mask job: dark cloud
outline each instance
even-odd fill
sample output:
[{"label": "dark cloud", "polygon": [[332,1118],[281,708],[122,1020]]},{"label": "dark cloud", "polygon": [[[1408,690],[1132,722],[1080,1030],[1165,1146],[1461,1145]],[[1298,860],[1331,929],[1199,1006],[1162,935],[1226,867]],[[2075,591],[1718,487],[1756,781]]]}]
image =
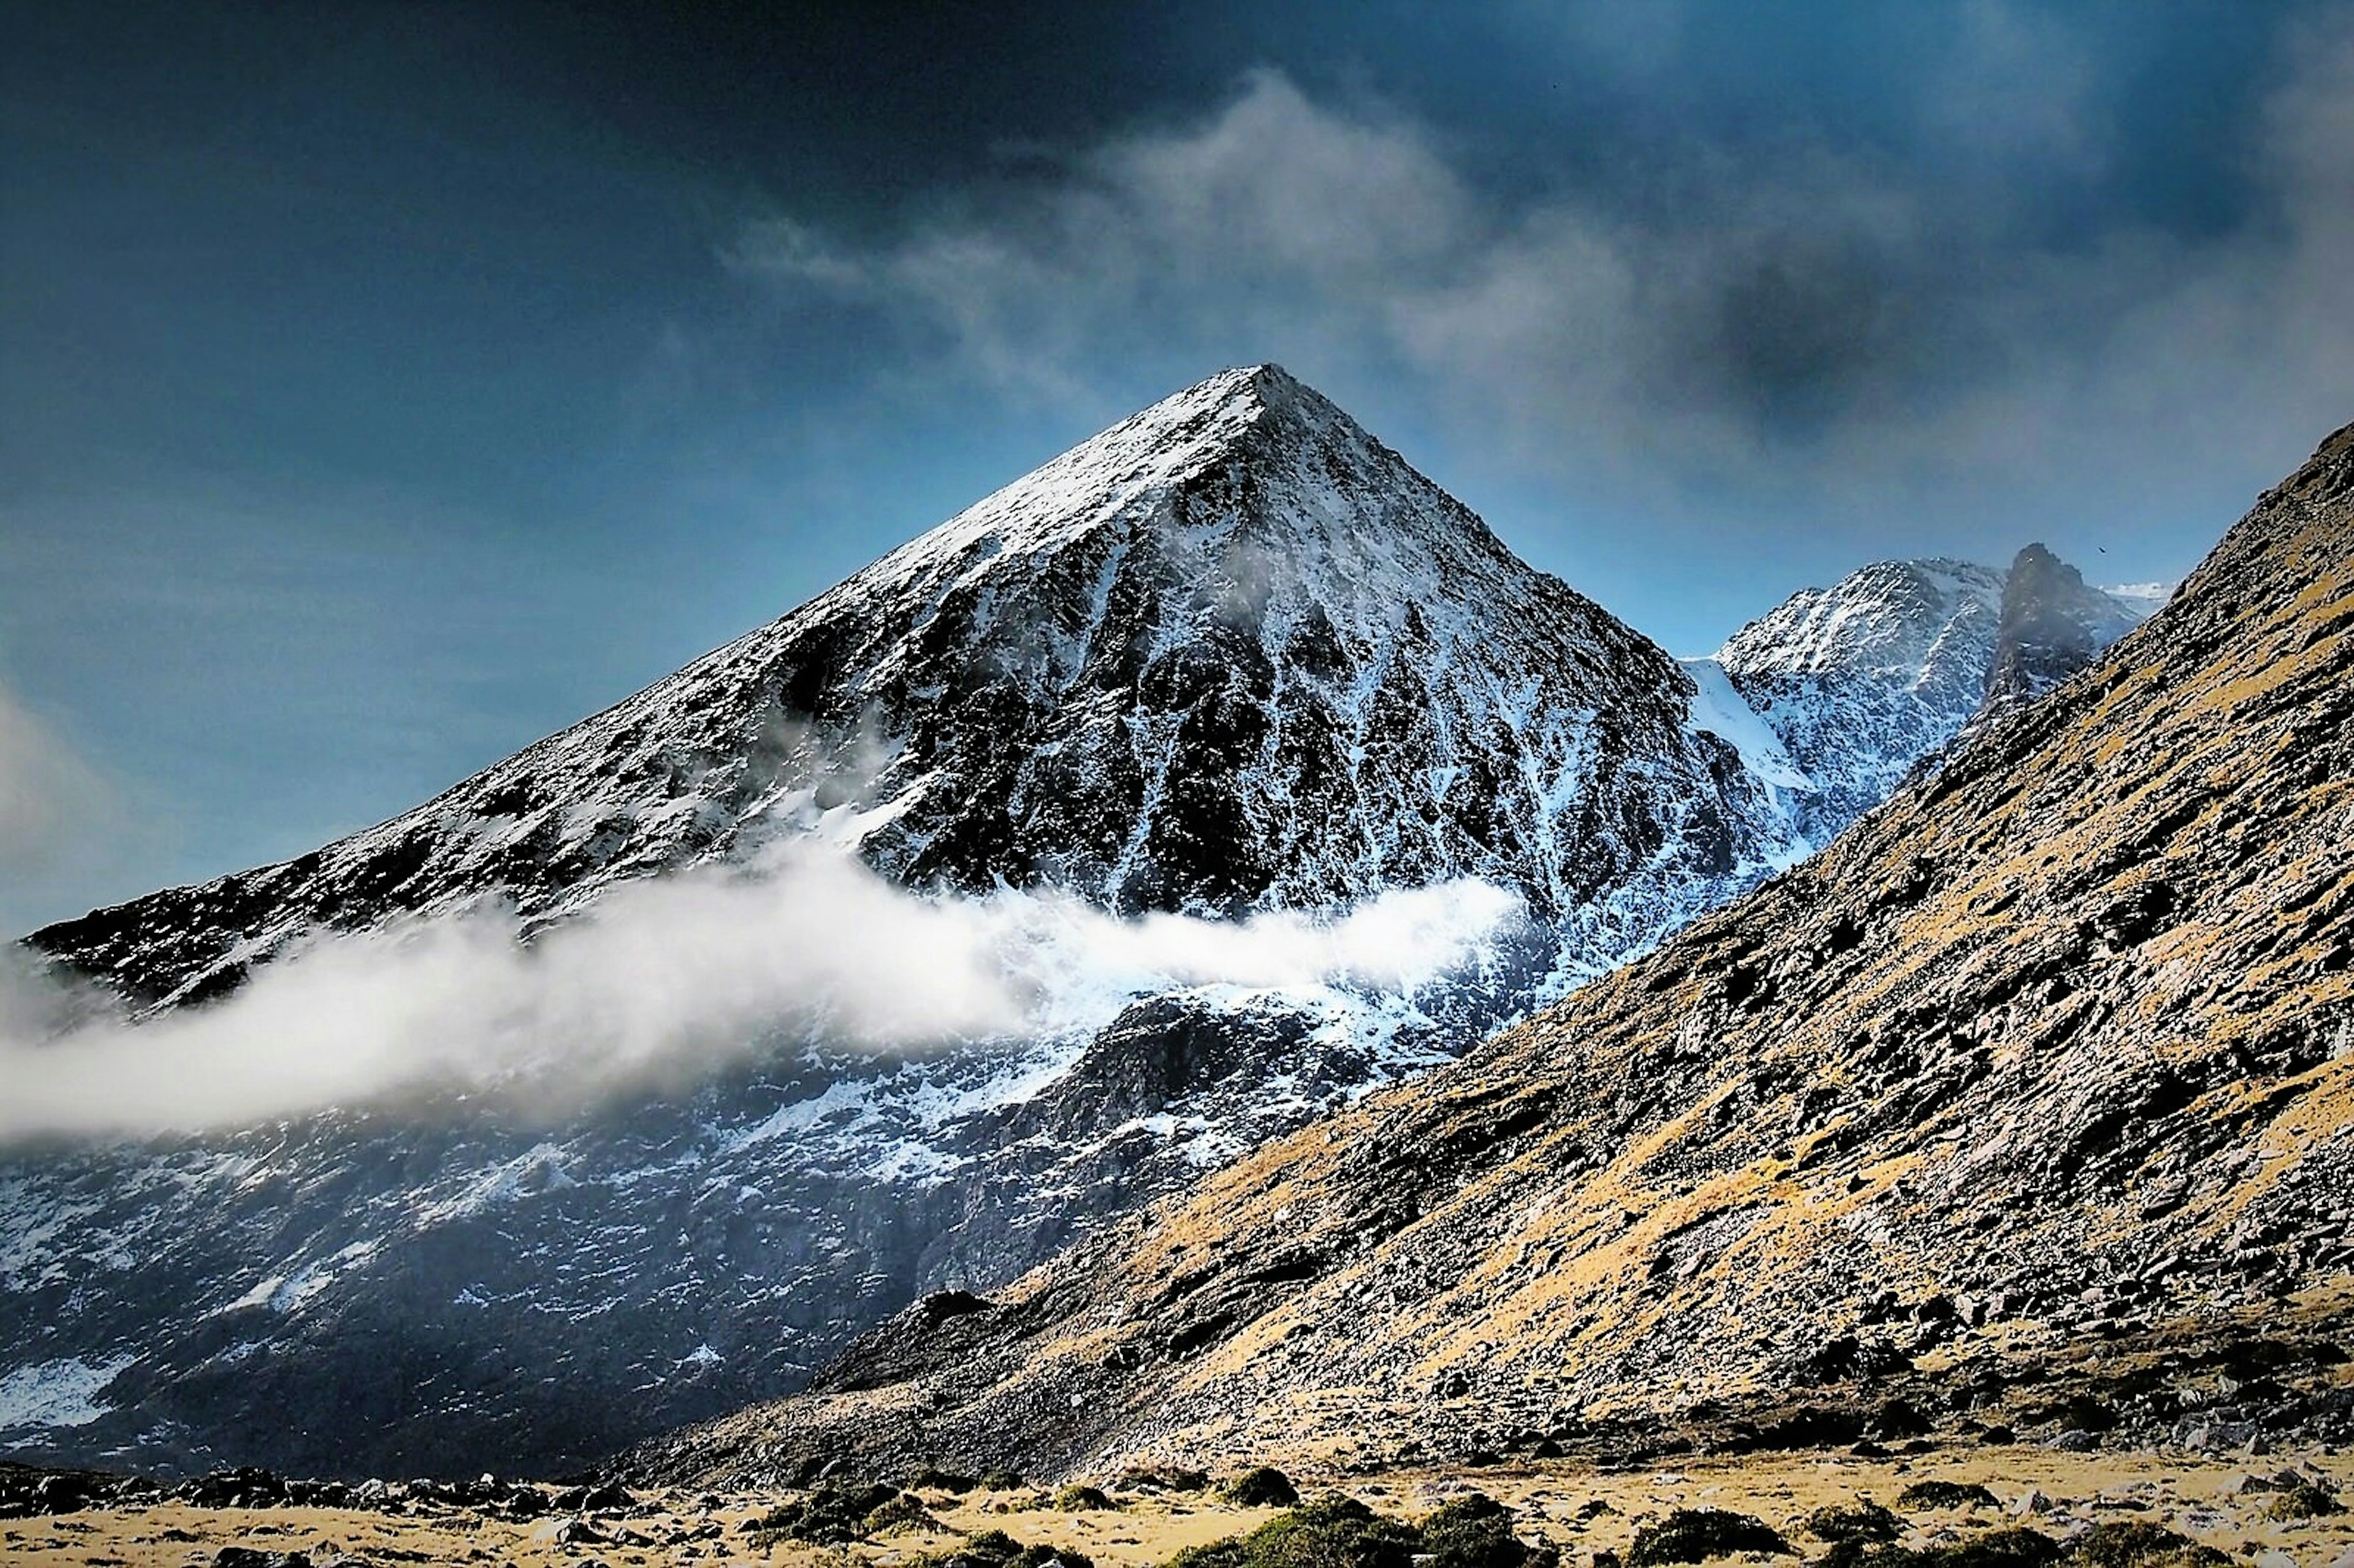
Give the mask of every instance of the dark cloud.
[{"label": "dark cloud", "polygon": [[[2187,238],[2121,209],[2092,231],[2040,239],[2020,168],[2096,172],[2113,161],[2087,59],[2034,11],[1984,0],[1967,8],[1965,50],[1929,73],[1920,113],[1980,149],[1973,177],[1939,178],[1918,164],[1829,148],[1813,139],[1688,146],[1641,201],[1565,183],[1506,195],[1483,187],[1439,129],[1396,107],[1320,99],[1278,70],[1257,70],[1222,103],[1185,120],[1114,134],[1019,179],[925,206],[880,241],[847,242],[790,217],[754,223],[729,251],[731,264],[789,290],[832,291],[928,331],[954,364],[991,383],[1052,397],[1087,385],[1136,341],[1201,359],[1290,356],[1365,380],[1397,368],[1431,384],[1433,396],[1576,472],[1614,470],[1728,481],[1866,482],[1895,494],[1960,468],[2038,460],[2081,463],[2088,451],[2160,464],[2200,461],[2260,421],[2308,436],[2354,401],[2354,367],[2341,351],[2354,303],[2347,169],[2354,166],[2354,28],[2309,22],[2286,38],[2250,146],[2251,221],[2221,233]],[[2219,381],[2245,387],[2228,413],[2216,408]]]},{"label": "dark cloud", "polygon": [[1904,331],[1906,291],[1879,259],[1847,237],[1777,234],[1760,245],[1754,254],[1734,259],[1715,283],[1704,318],[1687,340],[1690,361],[1712,381],[1706,395],[1734,405],[1743,422],[1762,431],[1809,430],[1840,417],[1888,367]]}]

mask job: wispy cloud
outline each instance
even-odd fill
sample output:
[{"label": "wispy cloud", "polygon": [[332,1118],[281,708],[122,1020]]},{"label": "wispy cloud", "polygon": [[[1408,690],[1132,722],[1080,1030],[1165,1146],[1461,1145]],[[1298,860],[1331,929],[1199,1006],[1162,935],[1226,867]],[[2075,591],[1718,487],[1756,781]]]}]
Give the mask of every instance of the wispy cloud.
[{"label": "wispy cloud", "polygon": [[35,712],[4,683],[0,683],[0,941],[6,940],[49,906],[56,888],[95,874],[119,859],[125,844],[144,837],[147,830],[129,821],[121,793],[109,775],[92,763],[62,732]]},{"label": "wispy cloud", "polygon": [[91,826],[91,818],[109,795],[96,770],[52,727],[32,713],[7,687],[0,684],[0,872],[49,865]]},{"label": "wispy cloud", "polygon": [[1338,986],[1408,994],[1474,959],[1518,915],[1514,895],[1477,882],[1394,894],[1331,916],[1272,915],[1239,923],[1162,916],[1123,921],[1061,895],[1008,893],[983,900],[919,895],[885,884],[852,859],[801,845],[748,868],[706,870],[624,885],[526,947],[497,910],[426,919],[375,932],[325,938],[269,966],[230,1000],[134,1024],[91,1013],[92,1001],[23,970],[0,975],[0,1139],[158,1133],[249,1123],[342,1107],[433,1101],[455,1093],[505,1095],[525,1107],[572,1108],[623,1088],[689,1084],[721,1065],[815,1034],[837,1044],[900,1051],[987,1036],[1046,1037],[1100,1027],[1134,996],[1183,985]]}]

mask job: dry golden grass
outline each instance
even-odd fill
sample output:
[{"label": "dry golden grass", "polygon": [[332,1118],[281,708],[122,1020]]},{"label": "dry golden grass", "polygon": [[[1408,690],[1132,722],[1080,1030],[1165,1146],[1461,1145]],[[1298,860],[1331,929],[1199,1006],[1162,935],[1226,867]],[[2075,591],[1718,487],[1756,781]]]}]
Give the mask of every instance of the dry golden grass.
[{"label": "dry golden grass", "polygon": [[[2272,1493],[2241,1489],[2249,1475],[2269,1476],[2285,1460],[2200,1461],[2147,1455],[2073,1455],[2030,1449],[1978,1449],[1885,1461],[1804,1455],[1702,1460],[1612,1473],[1564,1460],[1466,1470],[1406,1470],[1340,1480],[1340,1487],[1381,1512],[1416,1519],[1466,1491],[1484,1491],[1514,1510],[1523,1539],[1551,1542],[1575,1568],[1601,1552],[1625,1552],[1638,1525],[1678,1507],[1725,1508],[1766,1520],[1810,1557],[1823,1549],[1802,1527],[1816,1509],[1866,1498],[1891,1505],[1908,1484],[1931,1479],[1986,1485],[2004,1508],[1906,1513],[1915,1545],[2020,1522],[2060,1535],[2101,1520],[2138,1520],[2165,1525],[2249,1562],[2282,1551],[2299,1568],[2327,1568],[2354,1548],[2354,1515],[2287,1522],[2268,1517]],[[225,1546],[376,1563],[500,1563],[549,1568],[665,1563],[783,1564],[790,1568],[891,1568],[986,1530],[1083,1552],[1103,1568],[1151,1568],[1182,1550],[1256,1528],[1277,1510],[1236,1509],[1206,1493],[1123,1496],[1116,1509],[1063,1512],[1034,1492],[928,1493],[925,1502],[942,1526],[830,1549],[784,1542],[759,1549],[739,1525],[780,1499],[775,1495],[731,1497],[706,1510],[680,1496],[663,1497],[661,1512],[599,1525],[618,1538],[603,1544],[557,1545],[557,1519],[520,1525],[460,1512],[412,1519],[322,1510],[203,1510],[171,1504],[0,1523],[0,1555],[13,1563],[118,1568],[207,1563]],[[2300,1459],[2341,1487],[2354,1485],[2354,1460]],[[2038,1511],[2021,1507],[2031,1493],[2044,1499]],[[1312,1490],[1314,1470],[1297,1472]]]}]

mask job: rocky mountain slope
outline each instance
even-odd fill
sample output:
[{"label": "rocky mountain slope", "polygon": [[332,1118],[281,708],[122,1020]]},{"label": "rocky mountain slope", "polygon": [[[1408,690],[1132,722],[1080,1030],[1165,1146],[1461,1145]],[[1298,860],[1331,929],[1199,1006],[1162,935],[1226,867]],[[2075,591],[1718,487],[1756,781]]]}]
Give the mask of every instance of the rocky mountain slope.
[{"label": "rocky mountain slope", "polygon": [[1805,589],[1736,632],[1714,656],[1687,662],[1720,731],[1741,747],[1750,767],[1779,791],[1798,832],[1817,848],[1891,794],[1923,758],[1937,754],[1985,710],[2030,699],[2084,667],[2163,601],[2086,588],[2078,572],[2036,544],[2020,552],[2008,573],[1946,558],[1884,562],[1864,567],[1826,589]]},{"label": "rocky mountain slope", "polygon": [[1356,1464],[1583,1442],[1615,1430],[1752,1446],[1882,1425],[1947,1429],[1987,1414],[2072,1447],[2125,1436],[2237,1444],[2282,1425],[2332,1442],[2354,1433],[2354,1393],[2338,1372],[2354,1230],[2354,471],[2351,426],[2238,524],[2158,618],[2041,700],[1993,716],[1935,776],[1916,780],[1823,853],[1454,1065],[1265,1148],[991,1298],[938,1298],[861,1341],[801,1395],[645,1446],[627,1467],[646,1477],[759,1478],[925,1461],[1056,1471],[1289,1450]]},{"label": "rocky mountain slope", "polygon": [[1546,978],[1596,972],[1802,850],[1772,793],[1693,713],[1694,688],[1671,658],[1555,579],[1522,565],[1469,514],[1310,389],[1267,366],[1214,376],[1087,441],[777,621],[389,822],[291,862],[142,899],[37,933],[35,948],[152,1011],[213,1004],[303,938],[502,902],[541,931],[628,881],[817,836],[917,889],[1056,885],[1111,911],[1313,907],[1467,875],[1511,888],[1542,921],[1444,995],[1370,994],[1361,986],[1143,988],[1096,1027],[907,1057],[850,1052],[798,1033],[690,1093],[559,1115],[481,1103],[444,1117],[356,1110],[237,1133],[13,1155],[0,1168],[0,1437],[30,1454],[180,1468],[234,1459],[300,1471],[561,1469],[649,1432],[788,1389],[852,1336],[930,1287],[1002,1284],[1089,1227],[1367,1089],[1443,1062]]}]

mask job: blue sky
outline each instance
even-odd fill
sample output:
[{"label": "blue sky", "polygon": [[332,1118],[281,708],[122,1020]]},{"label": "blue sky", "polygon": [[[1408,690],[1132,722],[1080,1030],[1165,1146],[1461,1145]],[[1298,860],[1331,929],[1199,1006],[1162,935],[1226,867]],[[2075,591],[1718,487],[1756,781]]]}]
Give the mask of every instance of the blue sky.
[{"label": "blue sky", "polygon": [[386,816],[773,616],[1123,413],[1226,365],[1278,359],[1488,516],[1505,539],[1681,653],[1701,652],[1787,593],[1877,557],[1938,553],[1997,562],[2040,538],[2108,581],[2176,577],[2354,406],[2354,10],[2324,4],[1405,5],[156,5],[0,4],[0,922],[14,931],[154,887],[287,855]]}]

